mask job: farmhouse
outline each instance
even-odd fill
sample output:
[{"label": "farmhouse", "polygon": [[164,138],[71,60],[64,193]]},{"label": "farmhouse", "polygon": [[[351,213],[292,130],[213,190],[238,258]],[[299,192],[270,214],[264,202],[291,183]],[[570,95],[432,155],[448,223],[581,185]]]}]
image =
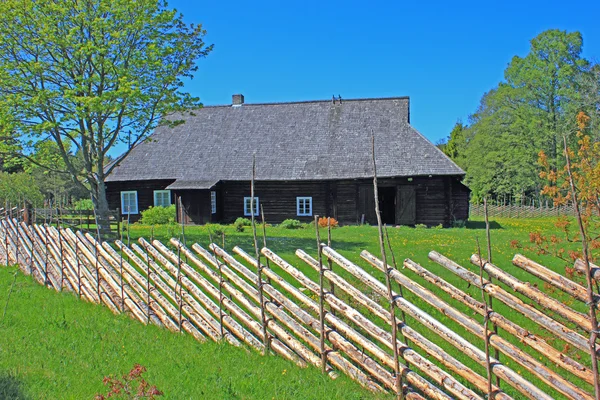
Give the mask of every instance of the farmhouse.
[{"label": "farmhouse", "polygon": [[[468,219],[469,189],[461,183],[465,173],[429,141],[410,125],[410,110],[408,97],[291,102],[285,103],[245,104],[243,95],[234,95],[232,105],[203,107],[190,115],[173,117],[186,121],[174,127],[160,126],[150,138],[133,149],[129,156],[120,162],[108,177],[106,186],[110,208],[120,208],[123,215],[134,221],[138,219],[141,211],[151,206],[182,204],[186,223],[230,222],[241,216],[249,216],[262,208],[267,222],[278,223],[288,218],[310,221],[317,215],[334,217],[342,224],[375,223],[372,154],[372,134],[375,140],[380,203],[383,221],[389,224],[403,224],[450,225],[453,221]],[[253,154],[256,158],[255,210],[251,208],[250,185]]]}]

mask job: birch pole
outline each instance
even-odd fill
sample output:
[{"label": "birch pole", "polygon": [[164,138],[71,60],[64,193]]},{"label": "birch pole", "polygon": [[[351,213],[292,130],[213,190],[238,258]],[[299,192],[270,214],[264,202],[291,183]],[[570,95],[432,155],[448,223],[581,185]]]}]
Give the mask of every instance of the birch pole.
[{"label": "birch pole", "polygon": [[[486,228],[487,255],[487,257],[490,263],[492,262],[492,257],[491,236],[489,220],[488,207],[487,197],[484,197],[484,217]],[[493,312],[493,297],[488,295],[488,298],[486,302],[486,308],[489,303],[489,311],[485,313],[487,316],[491,312]],[[494,349],[494,355],[495,359],[500,360],[500,353],[498,349]],[[492,322],[494,334],[498,335],[498,326]],[[501,381],[499,377],[496,376],[496,385],[499,386]],[[488,280],[492,283],[492,277],[488,274]]]},{"label": "birch pole", "polygon": [[594,392],[596,400],[600,400],[600,381],[598,367],[597,350],[596,342],[598,335],[598,323],[596,313],[595,300],[594,296],[589,255],[589,251],[585,229],[583,222],[577,193],[571,167],[571,162],[567,145],[566,136],[563,135],[564,150],[571,193],[579,227],[586,273],[586,279],[590,321],[592,326],[589,341],[589,348],[592,364],[594,380]]},{"label": "birch pole", "polygon": [[394,366],[396,390],[396,395],[398,399],[402,400],[404,397],[402,386],[402,377],[400,373],[399,357],[397,343],[397,326],[395,312],[395,302],[391,285],[390,271],[388,266],[384,240],[383,228],[379,206],[377,179],[375,144],[375,136],[372,132],[372,150],[373,172],[374,201],[375,205],[375,209],[378,225],[378,232],[380,248],[383,264],[385,267],[386,283],[388,298],[390,305],[390,320],[392,331],[392,343],[394,359]]},{"label": "birch pole", "polygon": [[325,321],[324,298],[324,272],[322,256],[322,249],[319,230],[318,215],[315,215],[315,227],[317,246],[317,250],[319,273],[319,312],[320,334],[320,347],[321,359],[322,373],[326,373],[327,356],[325,348]]},{"label": "birch pole", "polygon": [[[485,285],[483,277],[484,268],[483,263],[481,256],[480,257],[479,273],[482,301],[484,304],[484,320],[483,324],[484,334],[484,343],[486,366],[488,390],[488,398],[491,398],[493,389],[492,388],[492,370],[490,360],[489,325],[489,317],[490,313],[488,305],[488,299],[486,295],[485,289]],[[479,243],[479,239],[477,237],[477,245],[478,255],[481,251]],[[487,210],[487,202],[485,202],[485,207]],[[488,243],[488,252],[489,250],[489,241]]]},{"label": "birch pole", "polygon": [[253,240],[256,258],[258,266],[257,271],[257,285],[260,308],[260,314],[262,326],[264,345],[264,353],[265,355],[269,354],[270,346],[270,342],[267,329],[267,323],[265,311],[264,297],[262,275],[262,265],[260,261],[260,254],[257,237],[255,215],[255,189],[256,167],[256,156],[254,153],[253,158],[252,167],[251,190],[250,212],[253,235]]}]

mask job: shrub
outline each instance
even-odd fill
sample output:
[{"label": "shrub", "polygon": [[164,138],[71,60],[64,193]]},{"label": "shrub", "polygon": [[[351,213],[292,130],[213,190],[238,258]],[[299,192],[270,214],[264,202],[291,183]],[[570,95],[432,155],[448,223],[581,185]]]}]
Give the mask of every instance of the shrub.
[{"label": "shrub", "polygon": [[166,207],[159,206],[155,207],[151,207],[146,210],[142,211],[142,217],[139,223],[146,225],[160,225],[171,224],[175,223],[176,213],[176,208],[174,204],[170,206]]},{"label": "shrub", "polygon": [[279,225],[280,228],[287,229],[300,229],[304,228],[304,224],[302,224],[299,220],[293,219],[286,219],[280,224]]},{"label": "shrub", "polygon": [[244,227],[247,226],[251,226],[252,223],[250,219],[241,217],[240,217],[236,219],[234,223],[234,226],[237,232],[244,232]]},{"label": "shrub", "polygon": [[107,395],[99,394],[95,395],[95,400],[104,400],[112,397],[119,396],[118,398],[123,399],[139,400],[140,399],[154,399],[164,394],[156,388],[156,386],[148,384],[148,382],[142,376],[146,371],[146,367],[136,364],[130,372],[124,375],[120,379],[113,375],[105,377],[103,380],[103,384],[109,389]]},{"label": "shrub", "polygon": [[[335,228],[339,226],[338,222],[335,218],[329,217],[321,217],[318,219],[318,223],[320,227],[328,227],[329,223],[330,224],[332,228]],[[328,221],[329,218],[329,222]]]},{"label": "shrub", "polygon": [[93,210],[94,208],[93,203],[91,199],[82,199],[75,201],[73,204],[73,208],[76,210]]},{"label": "shrub", "polygon": [[249,226],[253,225],[252,224],[251,220],[247,218],[241,217],[240,217],[236,219],[234,225]]}]

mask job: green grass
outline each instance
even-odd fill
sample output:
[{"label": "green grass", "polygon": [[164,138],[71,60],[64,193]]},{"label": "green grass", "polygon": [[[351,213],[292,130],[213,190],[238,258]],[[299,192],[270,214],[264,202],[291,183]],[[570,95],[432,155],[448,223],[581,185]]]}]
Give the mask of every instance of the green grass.
[{"label": "green grass", "polygon": [[[319,399],[323,398],[368,399],[374,397],[344,376],[334,381],[323,376],[317,368],[300,369],[293,364],[275,356],[264,357],[255,351],[212,342],[199,343],[189,336],[175,334],[155,326],[146,326],[126,317],[113,315],[104,307],[87,303],[68,293],[57,293],[40,286],[30,278],[19,273],[4,319],[0,323],[0,399],[92,399],[95,394],[105,390],[102,383],[103,377],[112,374],[126,374],[137,362],[147,367],[146,379],[165,393],[164,399]],[[0,306],[4,308],[15,268],[0,269]]]},{"label": "green grass", "polygon": [[[81,302],[71,295],[52,293],[32,283],[28,278],[18,275],[18,286],[10,302],[6,319],[0,323],[0,399],[2,385],[16,388],[30,398],[89,398],[102,389],[101,379],[104,375],[126,373],[136,362],[148,367],[147,380],[173,398],[368,398],[372,396],[344,377],[334,382],[322,377],[316,368],[301,370],[277,357],[263,357],[254,352],[213,343],[200,344],[185,336],[176,335],[156,327],[145,327],[122,316],[113,316],[106,309]],[[482,296],[479,291],[427,259],[428,251],[436,250],[472,270],[477,271],[467,260],[477,250],[476,237],[481,241],[482,253],[486,255],[485,232],[483,221],[474,220],[465,228],[440,229],[388,228],[396,258],[400,264],[405,257],[412,259],[478,299]],[[513,247],[516,240],[525,247],[529,246],[529,232],[538,231],[545,235],[562,235],[554,225],[554,218],[544,219],[499,219],[492,221],[492,239],[494,263],[515,276],[543,287],[542,282],[513,266],[510,260],[517,251],[561,273],[569,263],[526,249]],[[296,258],[293,252],[299,248],[316,255],[315,228],[292,230],[267,226],[267,246],[316,280],[318,274]],[[334,248],[384,281],[383,275],[369,267],[359,256],[363,248],[379,256],[379,247],[376,226],[349,226],[332,230]],[[237,244],[253,255],[253,241],[251,229],[247,227],[244,232],[236,232],[232,226],[213,226],[185,226],[185,239],[188,245],[196,242],[206,247],[209,242],[209,231],[224,230],[227,251]],[[153,236],[166,244],[170,237],[181,238],[181,228],[176,226],[151,227],[133,224],[129,228],[130,240]],[[406,323],[485,377],[485,370],[409,317]],[[558,349],[562,349],[564,343],[538,328],[527,319],[496,301],[493,308],[520,325],[541,335]],[[483,343],[417,297],[404,291],[408,299],[482,349]],[[401,270],[404,274],[437,293],[450,304],[481,322],[481,318],[407,270]],[[561,396],[503,355],[501,361],[541,387],[552,396]],[[11,276],[4,268],[0,270],[0,305],[4,304]],[[334,265],[335,270],[370,295],[374,293]],[[558,293],[554,295],[583,313],[586,307]],[[589,366],[589,361],[585,354],[572,349],[567,353]],[[373,315],[338,292],[339,296],[367,315]],[[517,399],[523,396],[503,383],[502,388]],[[518,340],[500,331],[500,335],[522,348]],[[568,379],[589,390],[589,385],[574,378]],[[294,281],[277,268],[273,268],[289,281]],[[326,240],[326,230],[321,229],[321,238]],[[541,356],[526,348],[537,359]],[[569,248],[576,248],[578,243],[570,243]],[[541,359],[550,369],[555,367]],[[386,324],[373,317],[384,328]]]}]

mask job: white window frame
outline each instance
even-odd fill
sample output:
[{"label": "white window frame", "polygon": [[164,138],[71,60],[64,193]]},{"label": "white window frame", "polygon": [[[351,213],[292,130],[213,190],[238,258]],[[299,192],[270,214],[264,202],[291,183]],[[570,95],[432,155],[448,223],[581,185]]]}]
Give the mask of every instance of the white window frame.
[{"label": "white window frame", "polygon": [[[171,199],[171,191],[169,190],[154,190],[154,206],[160,206],[167,207],[171,205],[172,204]],[[157,199],[157,195],[160,194],[166,194],[164,193],[168,194],[168,204],[166,205],[160,204],[156,204],[158,203]]]},{"label": "white window frame", "polygon": [[217,212],[217,206],[216,191],[212,191],[210,192],[211,196],[211,214],[216,214]]},{"label": "white window frame", "polygon": [[[251,197],[244,197],[244,216],[252,216],[250,209],[251,205]],[[254,216],[258,216],[259,214],[259,198],[255,196],[254,199]]]},{"label": "white window frame", "polygon": [[[137,191],[122,191],[120,192],[121,200],[121,213],[124,215],[131,215],[138,214],[138,198]],[[125,205],[125,196],[135,195],[135,210],[131,207],[127,207]],[[128,202],[130,203],[130,201],[128,197]],[[131,206],[131,204],[128,204],[128,206]]]},{"label": "white window frame", "polygon": [[[312,197],[308,196],[304,196],[306,197],[297,197],[297,216],[312,216],[313,214],[312,201]],[[307,203],[307,201],[308,203],[308,213],[306,209]],[[301,210],[301,204],[303,204],[303,209],[301,213]]]}]

